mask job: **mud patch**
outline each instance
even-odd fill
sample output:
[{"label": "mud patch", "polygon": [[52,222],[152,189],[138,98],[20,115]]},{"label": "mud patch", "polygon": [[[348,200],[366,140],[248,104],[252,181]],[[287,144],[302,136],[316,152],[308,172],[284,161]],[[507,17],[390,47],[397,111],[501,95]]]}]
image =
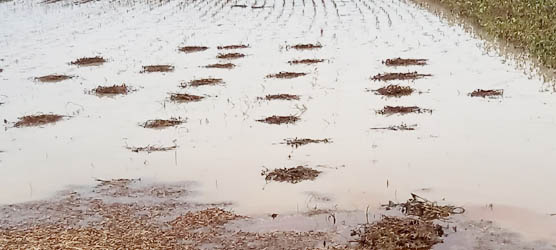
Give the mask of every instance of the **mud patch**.
[{"label": "mud patch", "polygon": [[166,119],[157,119],[149,120],[142,124],[141,126],[145,128],[163,128],[180,125],[181,124],[185,122],[185,121],[178,118],[171,118],[171,119],[164,120]]},{"label": "mud patch", "polygon": [[320,43],[312,44],[308,43],[310,44],[298,44],[290,46],[288,47],[291,48],[299,50],[304,50],[317,49],[322,48],[322,45]]},{"label": "mud patch", "polygon": [[57,82],[73,78],[74,76],[63,75],[53,74],[54,75],[49,75],[38,77],[35,78],[35,80],[42,82]]},{"label": "mud patch", "polygon": [[300,118],[296,116],[272,116],[262,119],[256,120],[256,121],[270,124],[274,124],[278,125],[283,124],[292,124],[300,120]]},{"label": "mud patch", "polygon": [[170,65],[150,65],[146,66],[143,66],[143,70],[139,73],[144,73],[161,72],[170,72],[174,71],[174,66]]},{"label": "mud patch", "polygon": [[88,57],[80,58],[76,60],[71,62],[71,64],[75,65],[84,66],[89,66],[100,65],[106,62],[107,61],[103,58],[98,56],[94,57]]},{"label": "mud patch", "polygon": [[218,46],[217,49],[221,50],[238,49],[242,49],[249,48],[249,45],[237,44],[239,45],[230,45],[222,46]]},{"label": "mud patch", "polygon": [[370,129],[375,130],[384,130],[401,131],[411,131],[416,129],[417,125],[410,125],[402,124],[400,125],[394,125],[386,127],[374,127]]},{"label": "mud patch", "polygon": [[131,88],[124,84],[120,85],[104,86],[100,86],[90,91],[93,93],[97,95],[116,95],[121,94],[125,95],[131,91]]},{"label": "mud patch", "polygon": [[149,146],[141,147],[125,147],[129,150],[136,153],[143,152],[151,153],[154,152],[162,152],[167,151],[174,150],[178,147],[176,145],[164,147],[165,146],[153,146],[147,145]]},{"label": "mud patch", "polygon": [[286,139],[285,142],[287,145],[298,148],[297,147],[309,144],[318,143],[330,143],[332,142],[331,139],[326,138],[324,139],[319,139],[299,138],[294,138],[292,139]]},{"label": "mud patch", "polygon": [[208,47],[204,46],[183,46],[185,47],[180,47],[178,50],[185,53],[190,53],[204,51],[208,49]]},{"label": "mud patch", "polygon": [[267,75],[267,78],[275,78],[288,79],[295,78],[307,75],[307,73],[299,72],[280,72],[276,74],[273,74]]},{"label": "mud patch", "polygon": [[236,65],[231,63],[227,63],[221,64],[222,63],[218,63],[216,64],[211,64],[204,67],[207,68],[212,68],[227,69],[231,69],[235,67]]},{"label": "mud patch", "polygon": [[275,94],[271,95],[267,95],[264,97],[260,97],[257,99],[262,99],[270,101],[273,100],[300,100],[300,98],[298,95],[286,94]]},{"label": "mud patch", "polygon": [[420,66],[428,64],[427,63],[428,59],[405,59],[401,58],[397,57],[399,58],[387,59],[384,61],[382,61],[382,63],[388,66],[403,66],[416,65]]},{"label": "mud patch", "polygon": [[241,53],[227,53],[223,54],[221,53],[217,55],[218,60],[219,59],[236,59],[245,57],[245,55]]},{"label": "mud patch", "polygon": [[45,124],[54,123],[60,121],[65,116],[54,114],[42,114],[38,115],[31,115],[20,117],[18,122],[16,122],[14,126],[17,127],[27,127],[45,125]]},{"label": "mud patch", "polygon": [[391,97],[398,97],[410,95],[415,91],[410,87],[406,86],[392,85],[388,85],[388,86],[380,88],[376,90],[374,90],[374,92],[380,95]]},{"label": "mud patch", "polygon": [[202,96],[200,96],[183,93],[174,93],[170,95],[170,100],[176,102],[184,103],[189,102],[194,102],[202,100],[202,99],[206,97]]},{"label": "mud patch", "polygon": [[263,170],[261,174],[263,176],[265,176],[265,180],[268,181],[289,182],[294,184],[306,180],[314,180],[322,172],[317,170],[312,169],[301,166],[298,166],[293,168],[285,168],[275,169],[271,171],[267,169]]},{"label": "mud patch", "polygon": [[388,73],[378,74],[372,77],[371,79],[377,81],[382,81],[401,80],[413,80],[422,78],[432,76],[431,74],[422,74],[415,72],[409,72],[405,73]]},{"label": "mud patch", "polygon": [[492,98],[497,98],[503,96],[503,91],[502,89],[492,90],[486,90],[478,89],[468,94],[472,97],[480,97],[487,98],[485,97]]},{"label": "mud patch", "polygon": [[415,113],[432,113],[432,111],[433,110],[420,108],[416,106],[385,106],[383,109],[376,111],[376,113],[384,115],[402,114]]},{"label": "mud patch", "polygon": [[205,78],[201,79],[198,79],[190,81],[188,84],[183,83],[182,82],[181,87],[185,87],[190,86],[195,87],[207,85],[211,85],[222,84],[223,82],[223,80],[219,78]]},{"label": "mud patch", "polygon": [[301,60],[296,60],[288,61],[289,64],[314,64],[324,62],[324,59],[299,59]]}]

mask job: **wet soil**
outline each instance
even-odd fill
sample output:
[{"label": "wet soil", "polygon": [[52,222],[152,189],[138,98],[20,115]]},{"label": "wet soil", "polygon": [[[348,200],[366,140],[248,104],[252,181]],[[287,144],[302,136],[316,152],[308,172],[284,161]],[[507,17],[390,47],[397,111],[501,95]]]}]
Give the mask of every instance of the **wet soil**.
[{"label": "wet soil", "polygon": [[143,68],[141,72],[139,73],[144,73],[161,72],[171,72],[174,70],[174,66],[170,65],[149,65],[147,66],[143,66]]},{"label": "wet soil", "polygon": [[321,172],[313,169],[301,166],[290,168],[282,168],[271,170],[266,170],[262,171],[261,175],[265,176],[265,181],[270,181],[287,182],[295,184],[305,180],[314,180]]},{"label": "wet soil", "polygon": [[185,87],[190,86],[195,87],[207,85],[213,85],[222,84],[223,82],[223,80],[219,78],[205,78],[201,79],[198,79],[190,81],[188,84],[181,83],[181,87]]},{"label": "wet soil", "polygon": [[256,120],[256,121],[270,124],[274,124],[278,125],[283,124],[292,124],[300,120],[300,118],[296,116],[277,116],[276,115],[262,119]]},{"label": "wet soil", "polygon": [[218,63],[214,64],[210,64],[204,67],[207,68],[216,68],[227,69],[231,69],[235,67],[236,65],[232,63]]},{"label": "wet soil", "polygon": [[398,114],[419,113],[432,113],[432,111],[433,110],[420,108],[416,106],[385,106],[382,110],[378,110],[377,112],[378,114],[387,115]]},{"label": "wet soil", "polygon": [[269,100],[300,100],[300,96],[299,95],[285,94],[275,94],[271,95],[267,95],[264,97],[259,97],[259,99]]},{"label": "wet soil", "polygon": [[217,49],[222,50],[238,49],[242,49],[249,48],[249,45],[238,44],[236,45],[230,45],[222,46],[218,46]]},{"label": "wet soil", "polygon": [[428,59],[405,59],[401,58],[397,57],[399,58],[387,59],[384,61],[382,63],[388,66],[401,66],[418,65],[420,66],[428,64],[427,63]]},{"label": "wet soil", "polygon": [[380,88],[373,91],[380,95],[391,97],[398,97],[410,95],[415,91],[410,87],[406,86],[394,85],[388,85],[388,86]]},{"label": "wet soil", "polygon": [[41,114],[37,115],[31,115],[20,117],[18,122],[16,122],[14,126],[17,127],[24,127],[39,126],[51,123],[54,123],[61,120],[65,116],[54,114]]},{"label": "wet soil", "polygon": [[394,125],[386,127],[374,127],[370,129],[377,130],[384,130],[401,131],[411,131],[416,129],[417,125],[410,125],[402,124],[400,125]]},{"label": "wet soil", "polygon": [[183,46],[185,47],[180,47],[178,50],[182,52],[189,53],[204,51],[208,49],[208,47],[204,46]]},{"label": "wet soil", "polygon": [[324,59],[301,59],[299,60],[292,60],[287,63],[291,64],[314,64],[324,62]]},{"label": "wet soil", "polygon": [[185,122],[185,121],[178,118],[173,118],[169,119],[159,119],[149,120],[142,124],[142,127],[147,128],[162,128],[180,125],[181,124]]},{"label": "wet soil", "polygon": [[494,98],[503,96],[503,92],[505,92],[501,89],[496,89],[488,90],[478,89],[468,94],[472,97],[480,97],[487,98],[485,97]]},{"label": "wet soil", "polygon": [[51,75],[48,75],[34,78],[37,80],[41,82],[57,82],[73,78],[75,76],[62,75],[55,74]]},{"label": "wet soil", "polygon": [[295,78],[307,75],[307,73],[301,72],[279,72],[279,73],[267,75],[267,78],[277,78],[288,79]]},{"label": "wet soil", "polygon": [[121,94],[125,95],[131,91],[131,88],[125,84],[120,85],[104,86],[99,86],[91,91],[94,92],[92,93],[99,95],[116,95]]},{"label": "wet soil", "polygon": [[156,152],[160,152],[174,150],[178,147],[176,145],[170,146],[154,146],[148,145],[150,146],[138,147],[125,147],[128,149],[133,152],[139,153],[140,152],[145,152],[149,153]]},{"label": "wet soil", "polygon": [[431,74],[422,74],[415,72],[409,72],[407,73],[386,73],[378,74],[372,77],[371,79],[377,81],[382,81],[401,80],[412,80],[432,76]]},{"label": "wet soil", "polygon": [[236,59],[245,57],[245,55],[241,53],[227,53],[223,54],[221,53],[217,55],[218,60],[219,59]]},{"label": "wet soil", "polygon": [[194,102],[202,100],[202,99],[206,97],[202,96],[201,96],[183,93],[174,93],[170,95],[170,100],[176,102],[180,102],[184,103],[189,102]]},{"label": "wet soil", "polygon": [[290,46],[288,47],[291,48],[299,50],[304,50],[317,49],[322,48],[322,45],[320,43],[314,44],[310,44],[311,43],[307,44],[298,44]]},{"label": "wet soil", "polygon": [[88,57],[80,58],[76,60],[71,62],[71,64],[76,65],[82,66],[86,66],[99,65],[104,63],[107,61],[103,58],[98,56],[94,57]]},{"label": "wet soil", "polygon": [[291,139],[287,139],[285,140],[286,144],[291,146],[293,147],[297,147],[309,144],[318,143],[330,143],[332,142],[331,139],[326,138],[324,139],[318,139],[300,138],[295,138]]}]

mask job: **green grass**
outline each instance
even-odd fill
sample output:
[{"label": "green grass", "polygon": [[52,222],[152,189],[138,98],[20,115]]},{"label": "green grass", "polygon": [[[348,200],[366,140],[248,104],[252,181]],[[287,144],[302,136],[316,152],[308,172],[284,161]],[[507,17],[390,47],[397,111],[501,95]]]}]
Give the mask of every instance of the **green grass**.
[{"label": "green grass", "polygon": [[466,19],[471,21],[489,34],[499,39],[503,39],[518,48],[524,50],[534,57],[538,58],[541,64],[551,69],[556,69],[556,0],[428,0],[437,3]]}]

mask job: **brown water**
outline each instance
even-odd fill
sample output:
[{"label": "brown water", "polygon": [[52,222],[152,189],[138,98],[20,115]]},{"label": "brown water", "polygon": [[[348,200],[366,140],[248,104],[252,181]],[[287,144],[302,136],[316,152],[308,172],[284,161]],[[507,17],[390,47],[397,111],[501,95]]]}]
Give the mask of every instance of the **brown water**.
[{"label": "brown water", "polygon": [[[445,199],[459,205],[485,207],[491,204],[527,210],[556,226],[556,200],[554,193],[556,173],[556,100],[550,85],[517,69],[514,62],[484,48],[487,44],[466,33],[463,28],[449,25],[436,16],[405,1],[272,0],[239,2],[209,1],[99,1],[79,5],[68,2],[49,4],[17,0],[0,4],[0,100],[0,118],[8,121],[0,137],[0,203],[13,203],[44,198],[68,186],[93,184],[96,178],[140,178],[161,181],[197,181],[204,201],[225,200],[234,202],[238,211],[244,213],[291,212],[318,206],[334,206],[344,209],[366,209],[393,200],[404,201],[412,191],[434,200]],[[434,76],[413,81],[395,81],[391,83],[411,86],[424,93],[398,98],[385,98],[368,91],[387,85],[368,78],[382,72],[416,71]],[[303,165],[324,171],[316,180],[296,184],[266,183],[260,172],[265,168],[293,167]],[[216,46],[242,43],[251,47],[238,51],[248,55],[234,61],[236,69],[208,69],[200,66],[218,62]],[[27,128],[12,128],[18,117],[41,112],[72,116],[56,124]],[[96,86],[126,83],[138,90],[125,96],[101,97],[85,93]],[[433,110],[432,114],[416,114],[384,116],[374,113],[386,105],[415,105]],[[160,130],[143,128],[138,125],[151,118],[187,117],[187,124]],[[391,68],[383,65],[382,60],[398,56],[429,59],[429,65]],[[180,82],[206,77],[223,78],[225,85],[179,89]],[[270,125],[254,121],[271,115],[299,115],[302,120],[292,125]],[[334,143],[307,145],[295,149],[283,144],[283,139],[295,137],[319,139],[330,138]],[[67,64],[77,58],[100,55],[110,60],[101,66],[79,67]],[[175,145],[179,148],[170,152],[132,153],[125,146]],[[205,99],[196,103],[178,104],[168,101],[169,92],[203,95]],[[467,94],[477,89],[504,89],[504,97],[499,99],[470,98]],[[73,75],[78,77],[57,83],[38,83],[32,78],[53,73]],[[173,64],[175,72],[140,74],[141,66],[153,64]],[[260,101],[257,97],[278,93],[301,94],[300,101]],[[264,76],[281,71],[307,72],[308,76],[292,79],[269,79]],[[317,42],[323,45],[321,49],[301,51],[286,49],[287,45]],[[400,124],[417,125],[416,131],[386,131],[370,129]],[[327,62],[308,66],[288,64],[289,59],[322,58]],[[183,45],[208,45],[210,50],[188,54],[176,50]],[[262,9],[232,8],[232,4],[265,5]],[[315,198],[315,193],[332,199],[324,203]]]}]

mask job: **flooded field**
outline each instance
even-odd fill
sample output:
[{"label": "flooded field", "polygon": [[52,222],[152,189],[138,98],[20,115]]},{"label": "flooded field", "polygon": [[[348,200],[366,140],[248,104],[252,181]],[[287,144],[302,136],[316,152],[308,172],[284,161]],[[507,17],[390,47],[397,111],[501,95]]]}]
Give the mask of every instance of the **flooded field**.
[{"label": "flooded field", "polygon": [[554,193],[556,174],[556,99],[554,86],[516,68],[517,63],[485,48],[487,44],[411,2],[390,0],[363,0],[151,1],[38,1],[16,0],[0,3],[0,115],[4,128],[0,135],[0,204],[11,204],[47,198],[68,187],[97,185],[96,179],[138,178],[159,182],[193,182],[196,190],[195,202],[231,202],[234,211],[244,215],[305,212],[315,208],[365,211],[389,202],[404,202],[412,193],[466,207],[470,219],[489,219],[528,238],[553,241],[556,237],[556,200]]}]

